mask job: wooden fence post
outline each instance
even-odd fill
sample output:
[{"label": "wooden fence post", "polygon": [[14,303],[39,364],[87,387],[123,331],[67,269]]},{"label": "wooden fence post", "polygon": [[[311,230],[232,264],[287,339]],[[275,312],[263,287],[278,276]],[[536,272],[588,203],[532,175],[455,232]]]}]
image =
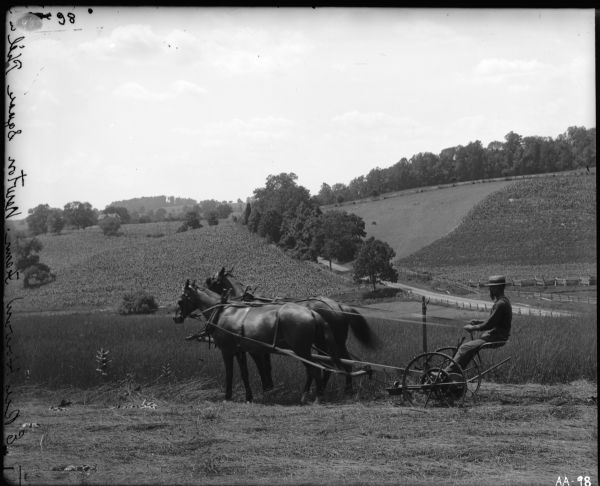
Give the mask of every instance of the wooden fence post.
[{"label": "wooden fence post", "polygon": [[422,327],[423,349],[423,353],[427,352],[427,331],[426,322],[427,304],[429,303],[430,299],[425,300],[425,296],[422,296]]}]

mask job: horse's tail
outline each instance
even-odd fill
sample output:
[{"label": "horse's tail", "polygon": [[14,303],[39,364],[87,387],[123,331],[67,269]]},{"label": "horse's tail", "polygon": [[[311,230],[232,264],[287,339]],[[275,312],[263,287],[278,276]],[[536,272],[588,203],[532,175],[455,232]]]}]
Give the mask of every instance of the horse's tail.
[{"label": "horse's tail", "polygon": [[315,311],[311,311],[311,312],[316,323],[316,344],[322,346],[326,349],[334,364],[339,368],[343,368],[343,365],[340,360],[340,351],[332,331],[328,323],[322,318],[320,314]]},{"label": "horse's tail", "polygon": [[362,314],[361,314],[355,309],[345,304],[340,304],[340,306],[354,335],[358,340],[360,342],[367,347],[373,349],[379,344],[377,337],[372,331],[368,323]]}]

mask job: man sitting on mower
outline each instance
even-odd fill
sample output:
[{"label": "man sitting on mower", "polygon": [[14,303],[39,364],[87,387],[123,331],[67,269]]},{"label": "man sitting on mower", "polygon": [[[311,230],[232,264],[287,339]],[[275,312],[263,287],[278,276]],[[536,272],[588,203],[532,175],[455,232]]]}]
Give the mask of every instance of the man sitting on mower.
[{"label": "man sitting on mower", "polygon": [[[499,347],[504,345],[508,340],[510,333],[512,318],[512,308],[509,299],[504,295],[504,291],[506,284],[506,280],[504,276],[498,275],[496,276],[491,276],[485,286],[489,287],[490,297],[494,302],[489,318],[485,321],[479,320],[471,320],[470,324],[465,325],[464,329],[469,332],[478,331],[484,331],[479,338],[464,342],[458,349],[453,359],[459,365],[464,369],[483,345],[490,343],[488,347]],[[446,371],[451,372],[453,366],[450,366]]]}]

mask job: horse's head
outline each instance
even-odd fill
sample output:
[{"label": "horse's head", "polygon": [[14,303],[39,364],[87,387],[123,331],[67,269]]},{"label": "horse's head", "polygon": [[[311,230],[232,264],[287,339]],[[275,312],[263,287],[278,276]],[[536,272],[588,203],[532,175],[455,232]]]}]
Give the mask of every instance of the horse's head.
[{"label": "horse's head", "polygon": [[233,270],[233,266],[230,270],[226,270],[223,266],[220,271],[213,276],[206,279],[206,287],[216,293],[223,295],[225,292],[230,291],[234,297],[241,295],[238,290],[237,286],[239,285],[233,276],[232,272]]},{"label": "horse's head", "polygon": [[174,322],[179,324],[183,322],[186,318],[191,316],[195,310],[199,310],[203,311],[219,303],[221,297],[208,289],[204,289],[196,285],[194,281],[191,285],[188,279],[185,284],[180,298],[177,303],[177,307],[174,319],[173,317]]},{"label": "horse's head", "polygon": [[187,280],[184,286],[182,294],[180,298],[177,303],[177,308],[173,319],[175,323],[180,324],[184,322],[185,318],[190,316],[197,307],[194,302],[195,302],[194,295],[193,296],[194,288],[190,284],[190,280]]}]

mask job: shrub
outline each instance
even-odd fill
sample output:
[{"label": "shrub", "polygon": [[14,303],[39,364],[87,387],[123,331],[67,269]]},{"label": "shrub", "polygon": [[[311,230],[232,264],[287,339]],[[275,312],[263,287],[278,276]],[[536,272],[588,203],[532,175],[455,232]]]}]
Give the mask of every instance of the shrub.
[{"label": "shrub", "polygon": [[183,223],[177,230],[176,232],[178,233],[185,232],[188,230],[188,226],[187,223]]},{"label": "shrub", "polygon": [[24,273],[24,277],[23,284],[25,288],[30,288],[37,287],[53,282],[56,278],[54,274],[50,272],[50,268],[46,265],[42,263],[37,263],[25,269]]},{"label": "shrub", "polygon": [[118,310],[119,313],[123,315],[136,314],[148,314],[153,313],[158,309],[158,305],[156,302],[154,297],[144,291],[141,290],[133,293],[128,293],[124,295],[123,300]]},{"label": "shrub", "polygon": [[402,292],[401,289],[394,288],[390,287],[383,287],[385,288],[380,288],[373,291],[368,291],[363,293],[362,296],[363,299],[375,299],[395,297],[398,293]]},{"label": "shrub", "polygon": [[194,211],[188,211],[185,216],[185,222],[187,226],[188,229],[197,229],[202,228],[198,214]]},{"label": "shrub", "polygon": [[218,225],[219,222],[217,213],[214,211],[208,212],[207,221],[209,225],[209,226],[213,226]]},{"label": "shrub", "polygon": [[101,229],[106,236],[117,236],[120,234],[119,231],[121,224],[119,216],[107,216],[100,220],[98,224]]}]

